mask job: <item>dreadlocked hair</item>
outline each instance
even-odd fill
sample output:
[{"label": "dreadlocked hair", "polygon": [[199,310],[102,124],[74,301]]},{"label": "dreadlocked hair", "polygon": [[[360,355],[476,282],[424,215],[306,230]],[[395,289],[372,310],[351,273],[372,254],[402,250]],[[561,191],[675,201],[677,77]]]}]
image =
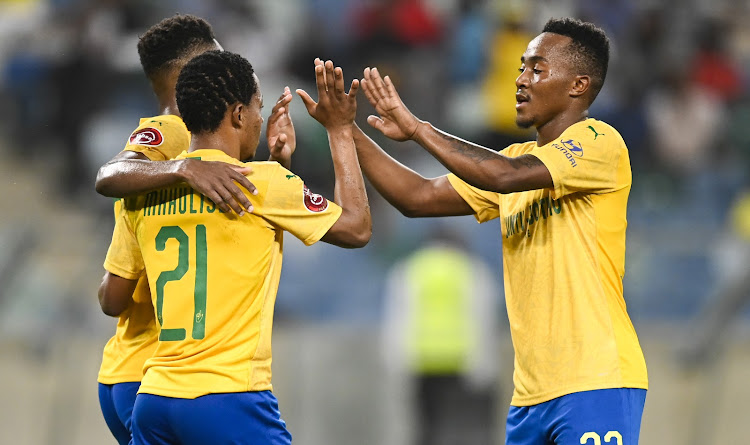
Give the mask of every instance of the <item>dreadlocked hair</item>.
[{"label": "dreadlocked hair", "polygon": [[585,74],[591,77],[593,90],[592,101],[602,88],[607,72],[610,54],[610,41],[603,30],[591,23],[571,18],[550,19],[544,27],[542,32],[548,32],[566,36],[573,40],[569,48],[570,57],[579,74]]},{"label": "dreadlocked hair", "polygon": [[231,52],[214,50],[206,52],[194,58],[184,67],[179,75],[176,86],[176,97],[177,105],[185,125],[191,133],[210,133],[217,130],[228,108],[237,103],[248,105],[258,90],[258,85],[255,79],[252,65],[240,55]]},{"label": "dreadlocked hair", "polygon": [[166,68],[170,67],[177,61],[191,54],[199,49],[215,47],[215,37],[211,25],[203,19],[192,15],[183,15],[177,14],[169,18],[163,20],[149,29],[140,37],[137,46],[141,64],[146,75],[150,77]]}]

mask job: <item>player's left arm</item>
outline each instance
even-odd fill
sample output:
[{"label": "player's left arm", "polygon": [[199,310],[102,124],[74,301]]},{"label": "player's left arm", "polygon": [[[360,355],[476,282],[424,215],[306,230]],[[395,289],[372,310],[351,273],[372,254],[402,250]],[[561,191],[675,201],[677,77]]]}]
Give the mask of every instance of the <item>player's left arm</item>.
[{"label": "player's left arm", "polygon": [[483,190],[501,193],[508,193],[553,187],[552,177],[544,163],[534,156],[528,154],[517,157],[508,157],[489,149],[451,135],[434,127],[429,123],[421,120],[411,113],[402,101],[389,77],[381,78],[377,69],[365,69],[362,85],[366,96],[380,116],[368,116],[368,123],[392,139],[402,141],[411,139],[420,144],[449,170],[468,184]]},{"label": "player's left arm", "polygon": [[108,316],[116,317],[126,310],[133,301],[132,297],[138,281],[137,279],[130,279],[124,278],[107,271],[104,275],[98,291],[98,297],[101,309]]}]

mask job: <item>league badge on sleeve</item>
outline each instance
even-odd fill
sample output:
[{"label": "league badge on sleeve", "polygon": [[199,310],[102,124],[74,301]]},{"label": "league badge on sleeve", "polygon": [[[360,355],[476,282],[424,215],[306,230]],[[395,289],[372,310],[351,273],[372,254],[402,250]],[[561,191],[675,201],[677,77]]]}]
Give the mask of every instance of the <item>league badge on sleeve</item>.
[{"label": "league badge on sleeve", "polygon": [[138,145],[157,146],[161,145],[164,139],[162,133],[156,128],[149,127],[140,129],[132,133],[129,139],[129,145]]},{"label": "league badge on sleeve", "polygon": [[321,195],[313,193],[304,185],[304,203],[307,209],[312,212],[321,212],[326,210],[328,206],[328,200]]}]

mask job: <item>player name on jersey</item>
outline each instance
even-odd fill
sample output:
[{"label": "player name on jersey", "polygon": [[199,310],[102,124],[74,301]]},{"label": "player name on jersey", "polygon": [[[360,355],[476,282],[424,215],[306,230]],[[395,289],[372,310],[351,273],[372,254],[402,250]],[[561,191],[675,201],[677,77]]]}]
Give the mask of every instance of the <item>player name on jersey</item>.
[{"label": "player name on jersey", "polygon": [[143,210],[144,217],[151,216],[187,214],[192,214],[213,213],[217,211],[224,213],[212,201],[189,187],[180,187],[176,188],[164,189],[150,192],[146,195]]}]

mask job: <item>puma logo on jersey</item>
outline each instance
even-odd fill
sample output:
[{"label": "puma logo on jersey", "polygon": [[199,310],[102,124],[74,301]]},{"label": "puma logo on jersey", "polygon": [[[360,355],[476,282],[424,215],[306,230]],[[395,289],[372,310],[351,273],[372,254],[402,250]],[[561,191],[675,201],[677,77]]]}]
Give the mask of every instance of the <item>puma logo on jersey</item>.
[{"label": "puma logo on jersey", "polygon": [[600,135],[604,136],[606,134],[601,133],[601,134],[597,132],[593,126],[587,126],[587,128],[591,130],[594,134],[595,140]]},{"label": "puma logo on jersey", "polygon": [[286,179],[292,179],[298,177],[297,175],[293,174],[289,175],[286,175]]}]

